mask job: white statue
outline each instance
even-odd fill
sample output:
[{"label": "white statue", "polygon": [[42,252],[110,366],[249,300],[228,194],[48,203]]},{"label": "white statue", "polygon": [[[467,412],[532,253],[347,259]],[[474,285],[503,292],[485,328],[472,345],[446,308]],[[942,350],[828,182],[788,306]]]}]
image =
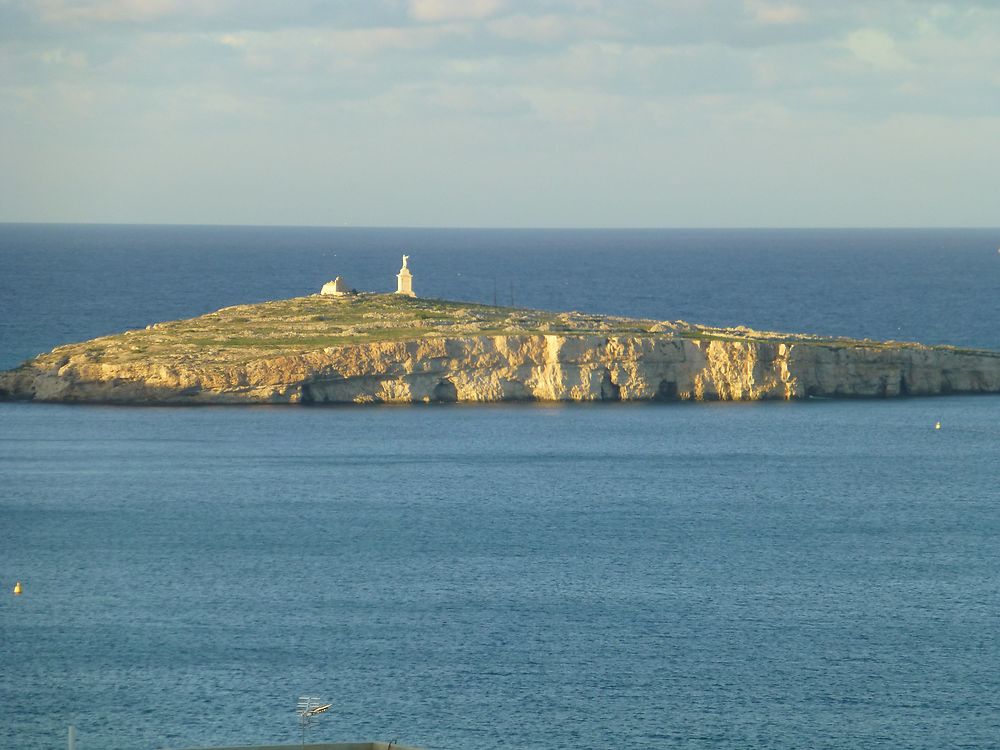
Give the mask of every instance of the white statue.
[{"label": "white statue", "polygon": [[409,255],[402,255],[403,264],[397,276],[397,287],[396,294],[412,297],[416,296],[412,288],[412,274],[408,268],[408,261]]}]

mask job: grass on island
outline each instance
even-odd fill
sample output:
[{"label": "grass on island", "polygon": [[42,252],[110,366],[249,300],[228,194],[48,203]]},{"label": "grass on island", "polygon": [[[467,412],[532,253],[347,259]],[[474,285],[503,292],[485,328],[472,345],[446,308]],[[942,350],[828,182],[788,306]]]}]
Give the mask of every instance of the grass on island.
[{"label": "grass on island", "polygon": [[340,297],[316,295],[226,308],[195,318],[155,324],[142,329],[60,347],[34,360],[39,365],[52,365],[67,357],[82,355],[95,362],[143,362],[149,364],[238,363],[284,355],[294,355],[347,344],[484,335],[523,335],[546,334],[584,335],[675,336],[695,340],[749,341],[882,348],[914,347],[918,344],[758,332],[745,328],[715,328],[672,322],[584,314],[576,312],[561,313],[383,294],[359,294]]},{"label": "grass on island", "polygon": [[384,294],[359,294],[340,297],[318,295],[229,307],[195,318],[154,324],[141,329],[60,347],[37,359],[58,359],[81,354],[95,361],[174,363],[202,360],[217,363],[235,363],[276,356],[299,354],[347,344],[463,336],[556,333],[610,335],[614,333],[647,334],[664,329],[661,323],[574,313],[559,313]]}]

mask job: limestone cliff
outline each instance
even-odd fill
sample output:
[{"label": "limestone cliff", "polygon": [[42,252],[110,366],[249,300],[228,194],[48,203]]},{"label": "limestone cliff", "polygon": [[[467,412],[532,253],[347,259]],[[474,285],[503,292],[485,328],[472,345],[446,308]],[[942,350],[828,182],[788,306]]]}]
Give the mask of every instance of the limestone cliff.
[{"label": "limestone cliff", "polygon": [[[558,401],[795,399],[809,396],[864,397],[1000,392],[1000,353],[905,344],[832,340],[692,327],[687,324],[576,316],[503,310],[506,321],[516,316],[522,330],[489,332],[497,326],[490,308],[477,308],[486,321],[468,324],[470,306],[451,304],[445,317],[417,316],[420,321],[435,320],[435,325],[398,328],[401,317],[380,307],[378,320],[398,327],[360,327],[344,336],[343,325],[337,329],[338,340],[319,347],[313,334],[253,339],[232,331],[225,321],[275,320],[267,311],[252,319],[262,306],[234,308],[208,316],[58,348],[0,376],[0,398],[71,402],[193,404],[276,403],[387,403],[528,400]],[[198,325],[211,326],[214,339],[191,333]],[[303,297],[305,307],[337,304]],[[428,308],[392,301],[410,312]],[[345,316],[331,316],[342,324]]]}]

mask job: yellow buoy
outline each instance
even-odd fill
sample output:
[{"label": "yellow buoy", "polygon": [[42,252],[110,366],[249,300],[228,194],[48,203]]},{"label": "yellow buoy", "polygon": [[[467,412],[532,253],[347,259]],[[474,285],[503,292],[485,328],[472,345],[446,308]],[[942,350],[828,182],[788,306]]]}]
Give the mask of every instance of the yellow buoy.
[{"label": "yellow buoy", "polygon": [[22,591],[21,581],[17,581],[13,589],[13,593],[15,596],[20,595],[21,595]]},{"label": "yellow buoy", "polygon": [[935,424],[935,428],[936,430],[940,430],[941,428],[941,422],[939,421],[938,420]]}]

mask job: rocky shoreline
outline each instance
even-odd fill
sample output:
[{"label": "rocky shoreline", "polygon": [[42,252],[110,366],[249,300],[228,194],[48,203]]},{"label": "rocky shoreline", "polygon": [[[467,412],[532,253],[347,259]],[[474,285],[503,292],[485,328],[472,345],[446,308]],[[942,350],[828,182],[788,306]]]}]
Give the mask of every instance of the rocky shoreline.
[{"label": "rocky shoreline", "polygon": [[526,401],[674,401],[792,399],[812,397],[873,398],[969,393],[1000,393],[1000,353],[923,346],[854,343],[778,342],[755,339],[725,340],[646,332],[632,335],[548,334],[445,336],[336,345],[309,351],[251,358],[246,361],[224,361],[214,357],[190,355],[155,361],[138,358],[115,361],[96,347],[61,347],[0,375],[0,399],[74,403],[145,404],[217,404],[420,403]]}]

